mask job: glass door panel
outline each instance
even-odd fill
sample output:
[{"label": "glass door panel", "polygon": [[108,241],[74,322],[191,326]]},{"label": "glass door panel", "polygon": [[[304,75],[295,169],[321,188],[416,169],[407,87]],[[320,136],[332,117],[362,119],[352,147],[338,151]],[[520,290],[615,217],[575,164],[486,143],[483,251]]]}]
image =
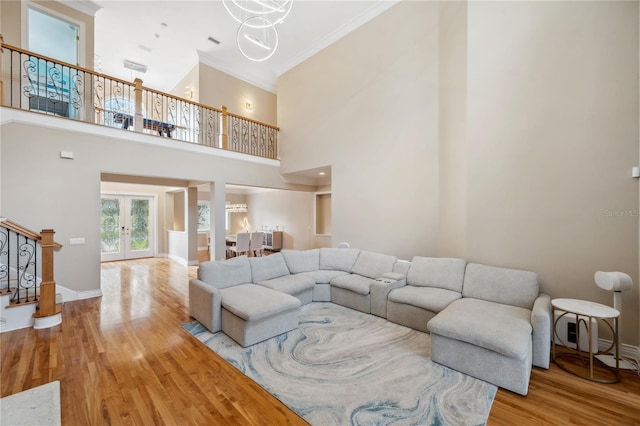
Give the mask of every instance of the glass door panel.
[{"label": "glass door panel", "polygon": [[146,196],[110,195],[103,194],[101,198],[101,261],[122,260],[154,256],[154,198]]}]

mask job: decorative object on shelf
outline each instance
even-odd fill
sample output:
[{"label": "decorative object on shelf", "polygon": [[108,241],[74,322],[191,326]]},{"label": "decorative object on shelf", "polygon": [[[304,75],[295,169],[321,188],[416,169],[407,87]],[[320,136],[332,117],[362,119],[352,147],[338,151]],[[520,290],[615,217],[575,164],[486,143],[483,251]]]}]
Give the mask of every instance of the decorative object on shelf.
[{"label": "decorative object on shelf", "polygon": [[241,203],[243,204],[227,204],[225,207],[226,211],[230,213],[247,213],[247,204]]},{"label": "decorative object on shelf", "polygon": [[[617,332],[618,348],[621,346],[621,328],[622,306],[622,292],[629,290],[634,286],[631,278],[628,274],[621,272],[609,272],[597,271],[594,276],[594,281],[599,288],[609,291],[613,291],[613,308],[620,312],[619,324]],[[626,369],[638,369],[633,363],[623,358],[620,353],[614,353],[614,355],[602,355],[596,356],[599,360],[609,366],[615,366],[617,357],[619,364],[619,368]]]},{"label": "decorative object on shelf", "polygon": [[223,5],[232,18],[240,23],[236,37],[237,46],[242,55],[251,61],[260,62],[269,59],[277,50],[279,39],[276,25],[281,24],[291,11],[293,0],[223,0]]}]

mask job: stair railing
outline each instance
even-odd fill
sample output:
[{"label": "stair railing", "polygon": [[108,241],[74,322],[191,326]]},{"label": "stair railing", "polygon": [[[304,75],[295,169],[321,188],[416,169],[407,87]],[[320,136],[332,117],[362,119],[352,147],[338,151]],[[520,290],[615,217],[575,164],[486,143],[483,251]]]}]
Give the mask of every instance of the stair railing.
[{"label": "stair railing", "polygon": [[55,232],[51,229],[43,229],[39,234],[3,217],[0,217],[0,294],[11,294],[11,305],[37,303],[36,317],[44,317],[56,314],[60,312],[61,307],[56,305],[56,295],[54,275],[54,250],[61,248],[63,246],[53,240]]}]

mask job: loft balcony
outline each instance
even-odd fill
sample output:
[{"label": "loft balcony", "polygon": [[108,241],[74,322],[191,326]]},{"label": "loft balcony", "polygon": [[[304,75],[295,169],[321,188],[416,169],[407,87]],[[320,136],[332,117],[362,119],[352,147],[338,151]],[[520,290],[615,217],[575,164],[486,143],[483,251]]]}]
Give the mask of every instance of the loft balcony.
[{"label": "loft balcony", "polygon": [[278,159],[278,127],[229,112],[225,106],[218,108],[205,105],[146,87],[140,78],[130,82],[44,56],[13,46],[2,43],[0,70],[2,81],[0,92],[1,106],[102,126],[119,129],[125,132],[137,132],[170,139],[176,141],[245,154],[268,159]]}]

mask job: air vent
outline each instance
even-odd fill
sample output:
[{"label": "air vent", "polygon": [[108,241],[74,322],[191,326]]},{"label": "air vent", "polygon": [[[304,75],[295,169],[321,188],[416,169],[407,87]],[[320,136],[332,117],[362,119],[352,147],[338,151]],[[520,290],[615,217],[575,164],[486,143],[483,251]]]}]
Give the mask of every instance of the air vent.
[{"label": "air vent", "polygon": [[208,38],[209,42],[210,41],[217,45],[221,44],[220,43],[220,41],[210,36]]},{"label": "air vent", "polygon": [[124,67],[131,70],[136,71],[143,73],[146,73],[147,69],[147,66],[142,64],[137,63],[129,60],[124,60]]}]

